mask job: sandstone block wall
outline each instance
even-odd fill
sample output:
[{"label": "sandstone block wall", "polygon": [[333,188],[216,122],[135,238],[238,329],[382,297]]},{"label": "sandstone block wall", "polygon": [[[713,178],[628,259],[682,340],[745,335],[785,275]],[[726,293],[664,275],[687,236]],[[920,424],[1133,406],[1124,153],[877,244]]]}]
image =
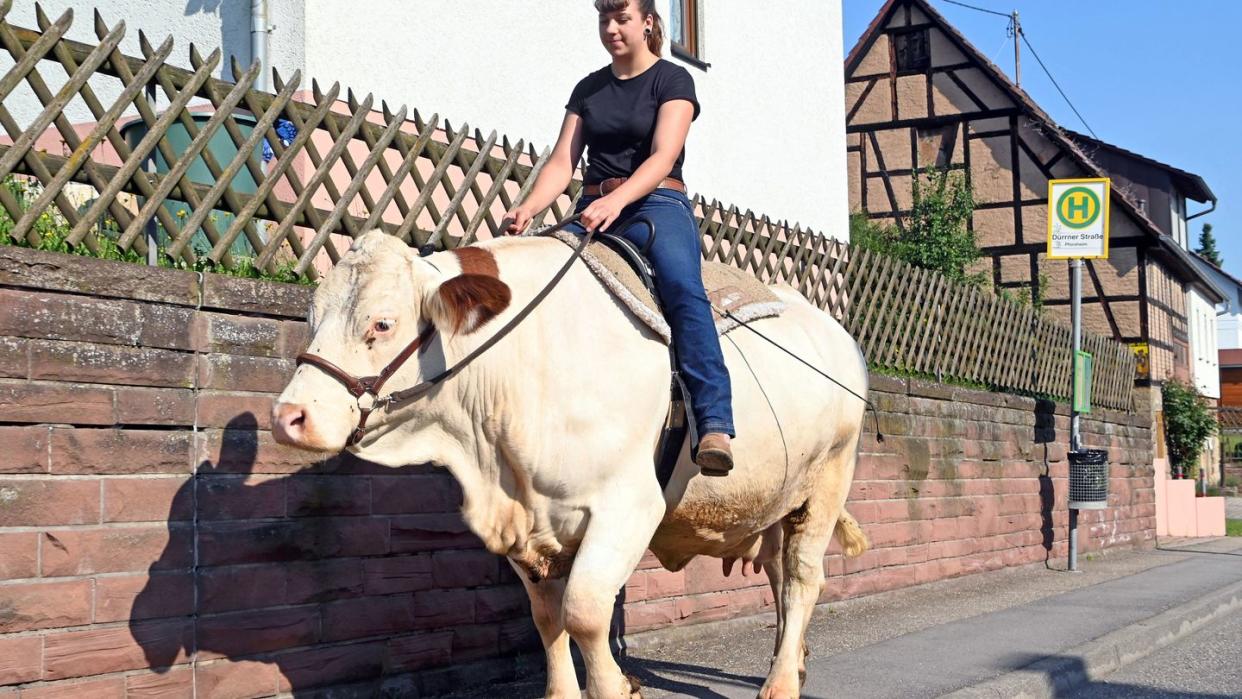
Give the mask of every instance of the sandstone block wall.
[{"label": "sandstone block wall", "polygon": [[[303,288],[0,247],[0,696],[173,696],[256,697],[326,688],[434,693],[461,684],[539,671],[543,663],[522,587],[506,563],[482,550],[456,513],[462,493],[448,475],[423,465],[390,470],[343,456],[323,461],[275,445],[268,430],[268,409],[307,339],[302,317],[310,292]],[[848,506],[873,542],[874,550],[851,562],[830,551],[825,601],[1065,555],[1065,406],[929,383],[872,377],[884,443],[867,436]],[[763,575],[723,577],[718,560],[697,560],[676,574],[646,558],[620,596],[619,625],[625,634],[770,610],[772,597]],[[1086,421],[1087,444],[1113,450],[1111,509],[1082,517],[1085,549],[1154,542],[1150,432],[1136,416],[1103,412]]]}]

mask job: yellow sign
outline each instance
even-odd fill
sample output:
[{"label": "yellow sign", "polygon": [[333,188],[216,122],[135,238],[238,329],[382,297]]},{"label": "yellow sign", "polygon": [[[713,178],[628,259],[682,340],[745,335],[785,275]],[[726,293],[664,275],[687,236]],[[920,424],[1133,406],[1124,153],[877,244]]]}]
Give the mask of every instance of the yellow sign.
[{"label": "yellow sign", "polygon": [[1145,342],[1129,343],[1136,359],[1136,372],[1137,378],[1150,378],[1150,353],[1149,344]]},{"label": "yellow sign", "polygon": [[1048,245],[1048,259],[1089,258],[1108,258],[1109,205],[1110,183],[1107,178],[1049,180]]}]

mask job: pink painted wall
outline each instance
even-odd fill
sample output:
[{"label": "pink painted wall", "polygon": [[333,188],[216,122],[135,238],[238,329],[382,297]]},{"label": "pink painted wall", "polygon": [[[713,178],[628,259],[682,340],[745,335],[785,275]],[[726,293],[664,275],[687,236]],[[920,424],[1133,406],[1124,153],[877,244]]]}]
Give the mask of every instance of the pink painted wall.
[{"label": "pink painted wall", "polygon": [[1159,458],[1154,460],[1155,475],[1156,531],[1158,537],[1212,537],[1225,535],[1225,502],[1223,497],[1195,497],[1196,482],[1188,480],[1173,480],[1168,477],[1169,469],[1167,459]]}]

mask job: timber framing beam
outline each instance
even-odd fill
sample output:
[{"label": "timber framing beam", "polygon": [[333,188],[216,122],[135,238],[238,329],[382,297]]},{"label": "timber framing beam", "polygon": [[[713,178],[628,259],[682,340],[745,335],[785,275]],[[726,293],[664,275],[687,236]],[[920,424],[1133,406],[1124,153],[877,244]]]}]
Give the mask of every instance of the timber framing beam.
[{"label": "timber framing beam", "polygon": [[906,119],[897,119],[885,122],[879,122],[863,124],[847,125],[846,133],[860,133],[907,128],[926,128],[941,127],[961,122],[968,121],[1015,116],[1020,114],[1020,110],[1014,106],[1009,108],[991,109],[970,113]]}]

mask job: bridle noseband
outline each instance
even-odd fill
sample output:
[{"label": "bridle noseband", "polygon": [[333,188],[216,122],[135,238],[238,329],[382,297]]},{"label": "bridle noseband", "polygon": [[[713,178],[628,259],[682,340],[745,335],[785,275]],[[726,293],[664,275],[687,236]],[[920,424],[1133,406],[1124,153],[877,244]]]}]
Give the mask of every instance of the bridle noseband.
[{"label": "bridle noseband", "polygon": [[[326,359],[308,352],[300,354],[295,358],[295,366],[310,364],[341,383],[356,400],[360,415],[359,422],[346,443],[346,448],[358,444],[365,434],[367,419],[376,410],[418,398],[439,384],[453,377],[484,352],[492,347],[522,321],[552,290],[581,256],[594,235],[594,230],[587,231],[578,247],[545,287],[516,315],[490,338],[454,365],[435,376],[412,387],[380,396],[383,385],[412,357],[424,350],[436,332],[435,326],[430,324],[375,376],[355,377]],[[580,217],[575,214],[533,235],[548,235],[578,221]],[[370,400],[364,404],[365,396],[371,396]]]},{"label": "bridle noseband", "polygon": [[[368,418],[374,410],[386,407],[394,402],[395,393],[382,398],[379,393],[383,386],[404,364],[408,359],[423,350],[436,332],[435,326],[429,324],[425,329],[376,375],[367,377],[355,377],[329,361],[319,356],[308,352],[300,354],[296,357],[295,366],[310,364],[342,383],[348,392],[356,399],[360,415],[359,422],[346,443],[346,447],[355,445],[363,438]],[[366,396],[372,397],[368,404],[363,402]]]}]

